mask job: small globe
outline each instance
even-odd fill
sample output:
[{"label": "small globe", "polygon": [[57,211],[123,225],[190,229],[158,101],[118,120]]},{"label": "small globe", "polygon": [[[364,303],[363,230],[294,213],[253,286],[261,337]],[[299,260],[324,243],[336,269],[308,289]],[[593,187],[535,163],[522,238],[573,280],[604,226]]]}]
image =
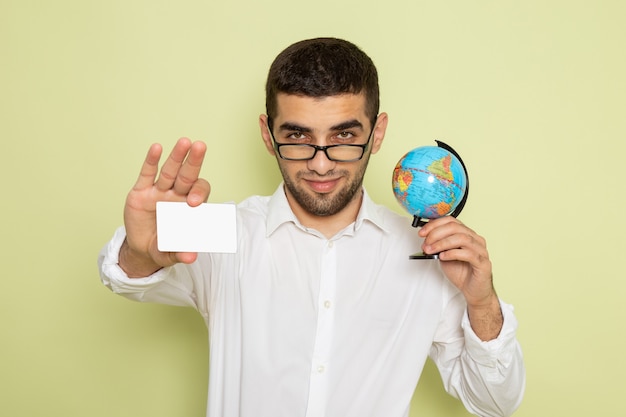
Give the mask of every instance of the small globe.
[{"label": "small globe", "polygon": [[455,209],[462,208],[460,204],[466,196],[468,185],[467,173],[463,164],[454,150],[441,142],[438,142],[440,146],[425,146],[416,148],[410,151],[401,158],[394,169],[392,181],[393,191],[396,198],[406,211],[417,219],[434,219],[451,214],[456,215]]}]

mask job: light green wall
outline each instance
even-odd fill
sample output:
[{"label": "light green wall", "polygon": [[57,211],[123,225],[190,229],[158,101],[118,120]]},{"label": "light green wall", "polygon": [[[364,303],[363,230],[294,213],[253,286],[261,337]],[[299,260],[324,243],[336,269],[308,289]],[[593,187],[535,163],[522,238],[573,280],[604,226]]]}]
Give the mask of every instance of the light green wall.
[{"label": "light green wall", "polygon": [[[500,296],[516,306],[528,373],[527,395],[517,417],[623,415],[624,361],[625,228],[623,172],[626,100],[625,3],[620,1],[388,1],[382,2],[322,0],[306,2],[168,1],[0,0],[0,173],[2,178],[0,312],[0,416],[203,416],[205,405],[207,366],[206,329],[192,310],[137,304],[112,295],[99,284],[95,256],[121,221],[122,204],[149,144],[158,140],[169,149],[179,135],[206,141],[210,150],[203,173],[213,184],[213,201],[242,200],[246,195],[272,193],[279,178],[272,159],[264,152],[257,129],[257,115],[264,111],[263,81],[272,58],[291,42],[313,36],[340,36],[354,41],[371,55],[381,71],[382,107],[391,116],[385,146],[371,162],[366,185],[375,199],[401,211],[391,194],[390,179],[394,164],[406,150],[440,139],[452,144],[467,162],[473,187],[463,219],[488,239]],[[459,403],[443,393],[437,372],[429,364],[416,393],[412,416],[466,416]]]}]

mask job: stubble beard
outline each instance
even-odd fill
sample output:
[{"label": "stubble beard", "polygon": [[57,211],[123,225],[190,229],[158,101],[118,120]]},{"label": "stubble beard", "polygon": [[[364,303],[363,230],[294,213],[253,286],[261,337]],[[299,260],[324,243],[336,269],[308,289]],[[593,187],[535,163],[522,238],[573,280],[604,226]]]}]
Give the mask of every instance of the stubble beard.
[{"label": "stubble beard", "polygon": [[[313,215],[322,217],[331,216],[338,213],[346,207],[349,203],[353,201],[361,190],[364,176],[368,161],[367,160],[351,179],[349,171],[339,170],[331,171],[321,177],[308,171],[299,171],[295,176],[295,180],[289,177],[281,165],[279,164],[285,186],[298,205],[307,212]],[[336,193],[315,193],[311,194],[296,184],[314,175],[317,180],[326,177],[334,178],[341,176],[348,178],[348,183]]]}]

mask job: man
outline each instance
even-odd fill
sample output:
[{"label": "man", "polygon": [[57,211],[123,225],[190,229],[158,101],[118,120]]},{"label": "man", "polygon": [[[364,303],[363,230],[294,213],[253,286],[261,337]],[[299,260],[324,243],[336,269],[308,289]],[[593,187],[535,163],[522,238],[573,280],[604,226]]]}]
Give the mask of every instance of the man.
[{"label": "man", "polygon": [[[203,143],[180,139],[158,172],[162,148],[157,143],[150,148],[136,184],[128,195],[124,214],[125,228],[120,228],[99,257],[103,282],[114,291],[136,300],[192,306],[202,314],[210,331],[209,417],[259,416],[408,417],[411,398],[428,355],[436,362],[447,391],[462,400],[469,412],[485,416],[511,415],[521,401],[526,373],[515,335],[516,323],[511,307],[499,301],[492,283],[492,270],[484,239],[452,216],[432,221],[416,232],[406,219],[372,202],[361,185],[369,158],[381,148],[388,120],[387,114],[379,112],[378,75],[371,59],[353,44],[339,39],[322,38],[298,42],[280,53],[270,68],[266,89],[266,113],[258,119],[267,152],[275,156],[284,181],[271,197],[252,196],[237,206],[238,249],[236,254],[161,253],[157,249],[155,206],[156,201],[185,201],[192,207],[208,200],[210,183],[198,177],[206,148]],[[410,261],[407,254],[421,250],[439,254],[439,261]]]}]

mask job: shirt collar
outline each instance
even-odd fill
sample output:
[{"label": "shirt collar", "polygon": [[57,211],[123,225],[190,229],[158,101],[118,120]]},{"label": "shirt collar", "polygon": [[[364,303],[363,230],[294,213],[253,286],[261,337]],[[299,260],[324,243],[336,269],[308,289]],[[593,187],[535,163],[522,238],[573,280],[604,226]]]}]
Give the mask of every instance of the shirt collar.
[{"label": "shirt collar", "polygon": [[[307,230],[298,220],[290,207],[284,191],[284,183],[281,183],[269,200],[268,214],[266,222],[266,234],[269,238],[283,223],[292,223],[303,230]],[[388,233],[389,229],[385,225],[384,218],[382,214],[381,206],[377,205],[369,196],[363,187],[363,200],[356,220],[352,225],[347,228],[356,231],[360,229],[364,222],[369,222],[383,231]]]}]

